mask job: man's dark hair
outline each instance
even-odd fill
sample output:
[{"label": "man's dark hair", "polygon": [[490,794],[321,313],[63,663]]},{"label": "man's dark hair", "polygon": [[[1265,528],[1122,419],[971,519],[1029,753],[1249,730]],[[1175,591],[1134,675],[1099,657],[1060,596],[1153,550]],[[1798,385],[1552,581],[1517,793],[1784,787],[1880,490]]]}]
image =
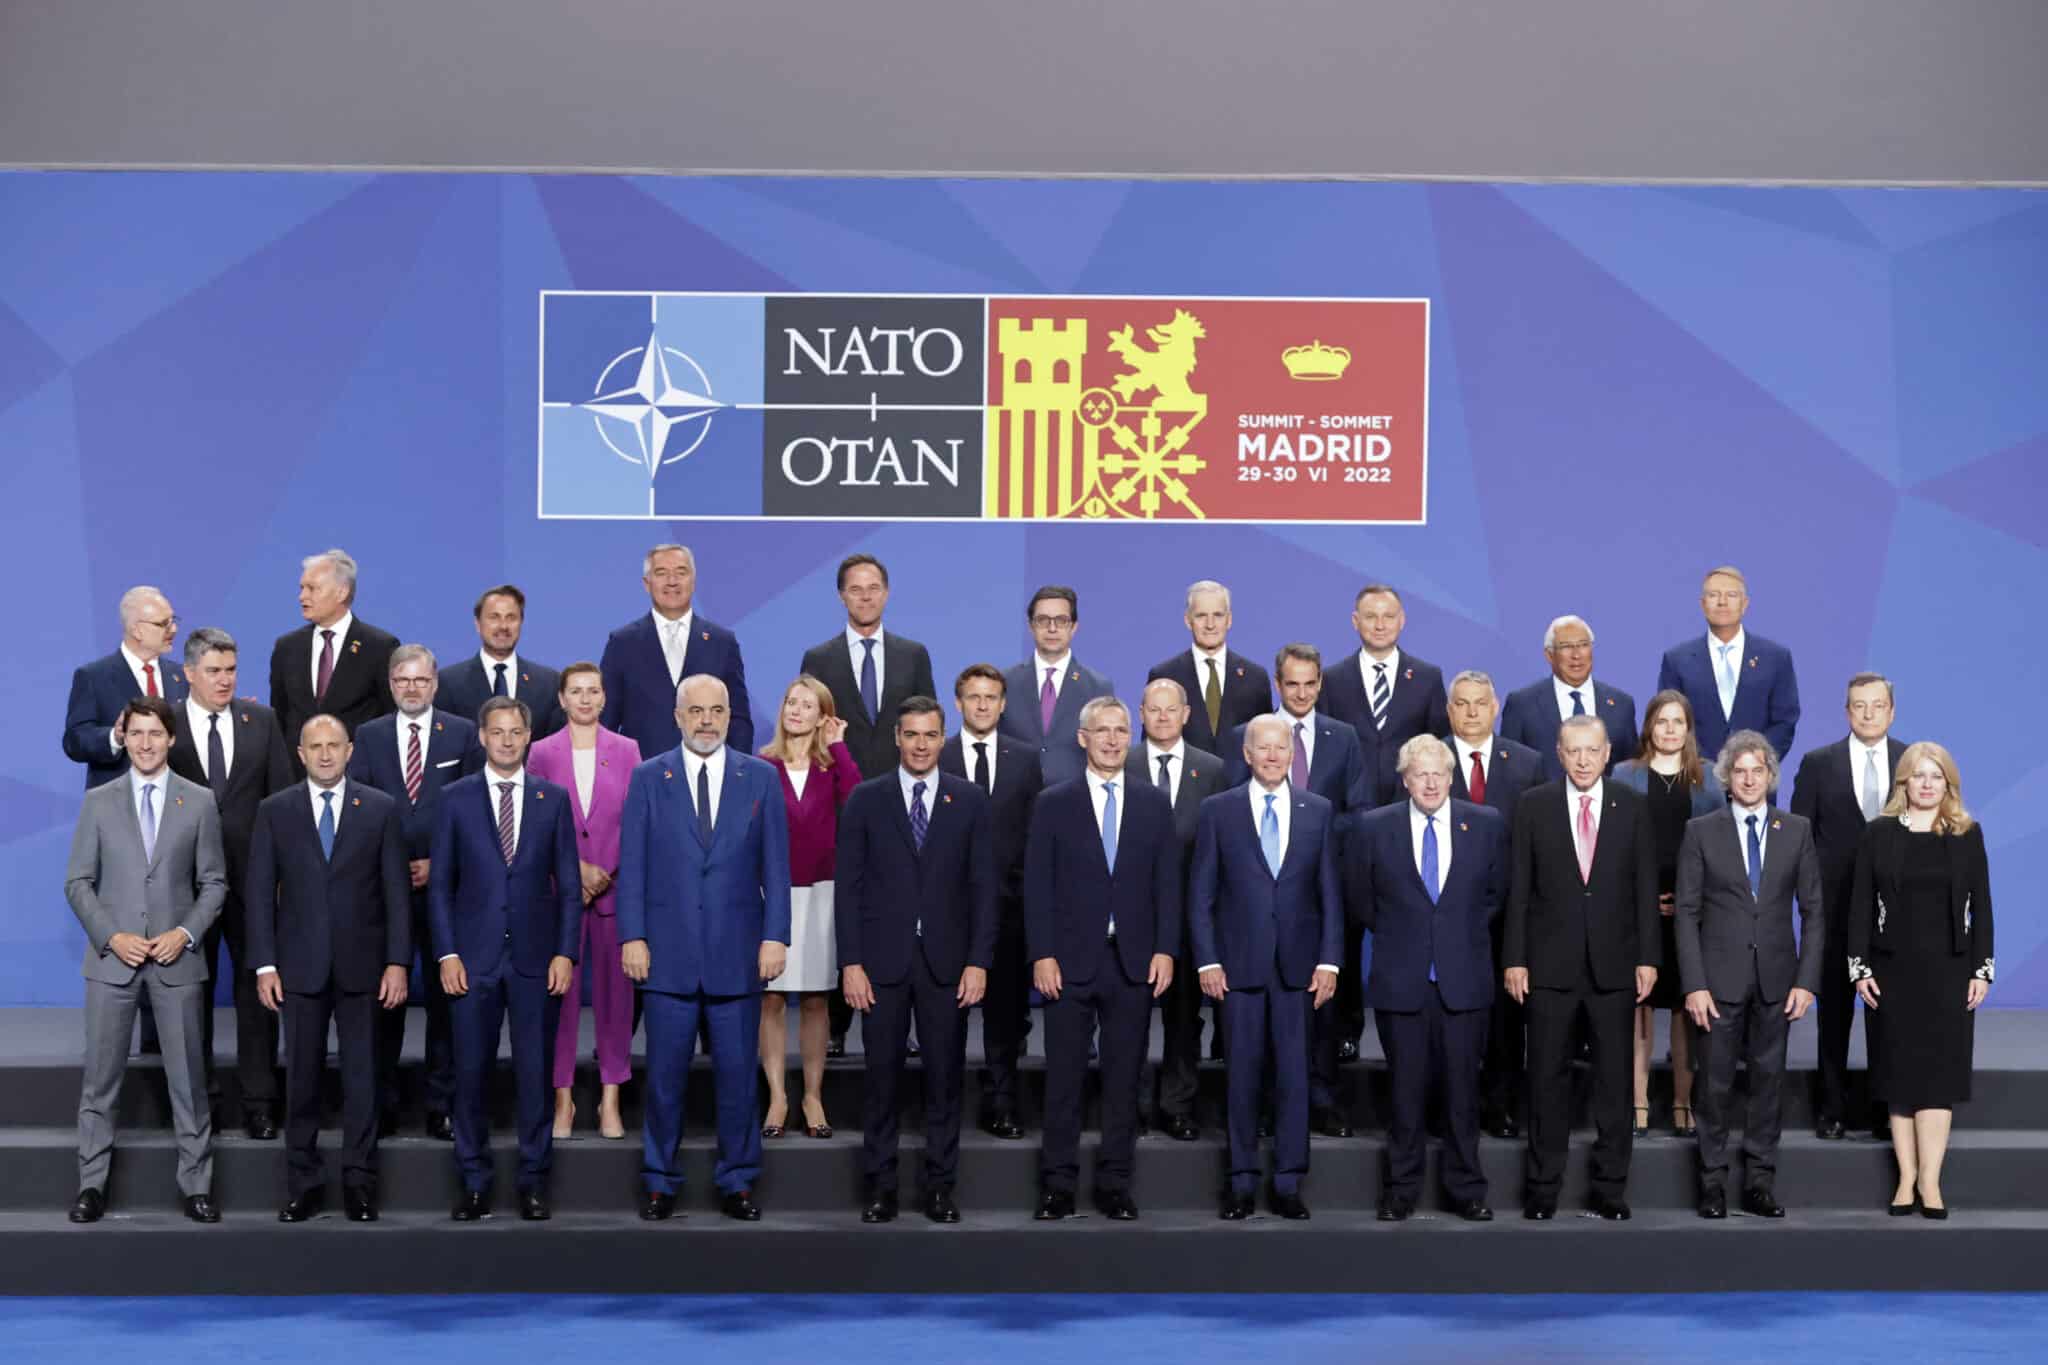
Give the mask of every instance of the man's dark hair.
[{"label": "man's dark hair", "polygon": [[1062,585],[1045,585],[1037,589],[1032,595],[1027,604],[1027,623],[1035,612],[1037,604],[1043,600],[1060,600],[1067,604],[1074,621],[1078,622],[1078,599],[1076,591],[1070,587]]},{"label": "man's dark hair", "polygon": [[143,696],[132,699],[124,707],[120,717],[120,723],[124,730],[131,719],[137,716],[146,715],[156,718],[168,733],[175,735],[176,731],[174,709],[168,701],[160,697]]},{"label": "man's dark hair", "polygon": [[943,726],[943,712],[939,703],[932,697],[921,695],[915,695],[906,699],[898,709],[898,728],[904,718],[915,715],[939,714]]},{"label": "man's dark hair", "polygon": [[885,590],[890,584],[889,575],[885,565],[875,556],[864,553],[855,553],[848,556],[841,561],[837,571],[836,590],[844,592],[847,574],[855,568],[865,565],[874,567],[880,575]]},{"label": "man's dark hair", "polygon": [[962,694],[969,681],[976,679],[993,680],[1006,697],[1007,685],[1004,676],[996,666],[985,662],[979,662],[970,665],[963,669],[956,678],[955,691],[956,698]]},{"label": "man's dark hair", "polygon": [[488,588],[481,593],[474,606],[473,617],[480,619],[482,610],[487,600],[495,596],[505,596],[515,601],[523,618],[526,605],[525,594],[515,585],[505,583]]},{"label": "man's dark hair", "polygon": [[491,716],[501,711],[514,710],[518,713],[523,727],[530,731],[532,727],[532,711],[524,701],[512,697],[494,696],[485,701],[479,709],[476,719],[479,736],[486,727]]}]

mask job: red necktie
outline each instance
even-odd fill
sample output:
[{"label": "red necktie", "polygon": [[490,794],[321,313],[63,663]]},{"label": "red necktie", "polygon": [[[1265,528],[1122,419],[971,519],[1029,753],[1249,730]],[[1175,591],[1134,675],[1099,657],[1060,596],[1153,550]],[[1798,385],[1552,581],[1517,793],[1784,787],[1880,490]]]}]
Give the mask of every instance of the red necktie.
[{"label": "red necktie", "polygon": [[422,756],[418,722],[411,722],[410,727],[410,737],[406,754],[404,780],[409,802],[418,804],[423,773]]},{"label": "red necktie", "polygon": [[153,698],[160,696],[154,664],[145,662],[142,667],[145,675],[146,695]]},{"label": "red necktie", "polygon": [[1476,804],[1483,803],[1485,798],[1486,781],[1479,751],[1474,750],[1471,757],[1471,773],[1468,783],[1468,791],[1469,799]]}]

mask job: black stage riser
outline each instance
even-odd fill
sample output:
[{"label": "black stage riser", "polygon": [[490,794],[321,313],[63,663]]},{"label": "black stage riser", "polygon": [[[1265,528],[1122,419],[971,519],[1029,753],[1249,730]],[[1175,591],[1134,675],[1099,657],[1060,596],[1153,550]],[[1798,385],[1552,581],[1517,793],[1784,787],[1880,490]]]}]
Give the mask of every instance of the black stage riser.
[{"label": "black stage riser", "polygon": [[[1776,1190],[1788,1207],[1866,1211],[1883,1205],[1893,1189],[1894,1169],[1889,1147],[1871,1142],[1827,1142],[1790,1134],[1780,1150]],[[859,1136],[845,1132],[824,1142],[792,1136],[767,1144],[757,1195],[774,1212],[854,1216],[863,1188]],[[2035,1133],[1959,1132],[1944,1175],[1944,1193],[1958,1206],[1976,1209],[2048,1210],[2048,1182],[2040,1179],[2047,1147]],[[625,1142],[586,1138],[557,1145],[550,1193],[565,1213],[629,1210],[639,1190],[640,1133],[631,1129]],[[1134,1191],[1142,1208],[1212,1210],[1226,1173],[1222,1144],[1213,1136],[1190,1144],[1153,1136],[1140,1142]],[[76,1155],[70,1130],[14,1130],[0,1146],[0,1210],[61,1210],[76,1188]],[[977,1134],[963,1138],[957,1194],[964,1208],[1025,1219],[1038,1193],[1038,1140],[1008,1142]],[[401,1137],[381,1145],[381,1199],[386,1208],[430,1213],[448,1208],[460,1190],[450,1143]],[[1381,1183],[1383,1142],[1364,1138],[1314,1140],[1306,1197],[1319,1209],[1369,1211],[1376,1206]],[[232,1137],[217,1143],[213,1191],[224,1207],[242,1212],[274,1207],[284,1199],[285,1158],[282,1145]],[[114,1207],[137,1211],[175,1208],[175,1147],[168,1135],[132,1133],[117,1146],[108,1194]],[[1695,1155],[1690,1142],[1651,1139],[1637,1145],[1627,1194],[1643,1210],[1688,1210],[1695,1201]],[[1480,1147],[1494,1205],[1503,1211],[1519,1208],[1523,1147],[1518,1143],[1488,1139]],[[712,1141],[694,1134],[683,1145],[691,1198],[711,1201]],[[495,1144],[498,1202],[510,1209],[516,1184],[516,1155],[508,1134],[499,1132]],[[1589,1138],[1575,1138],[1564,1202],[1574,1208],[1584,1202]],[[921,1183],[920,1139],[907,1133],[900,1171],[906,1199]],[[1082,1202],[1085,1207],[1095,1143],[1091,1134],[1082,1150]],[[1436,1200],[1434,1147],[1424,1201]],[[336,1139],[330,1132],[321,1138],[331,1166]],[[1731,1189],[1740,1189],[1741,1163],[1738,1155]],[[330,1194],[339,1205],[338,1167]]]}]

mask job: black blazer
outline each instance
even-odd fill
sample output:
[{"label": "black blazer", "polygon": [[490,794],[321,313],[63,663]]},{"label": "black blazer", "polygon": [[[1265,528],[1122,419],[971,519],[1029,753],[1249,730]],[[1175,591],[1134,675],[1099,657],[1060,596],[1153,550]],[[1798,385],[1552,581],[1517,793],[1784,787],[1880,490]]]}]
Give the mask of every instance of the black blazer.
[{"label": "black blazer", "polygon": [[[1851,903],[1857,859],[1867,828],[1849,768],[1850,741],[1848,737],[1805,754],[1794,778],[1789,810],[1810,822],[1821,863],[1824,906],[1835,925],[1845,925],[1843,917]],[[1882,781],[1887,797],[1907,745],[1888,736]]]},{"label": "black blazer", "polygon": [[[1538,753],[1545,781],[1561,781],[1565,773],[1555,750],[1562,719],[1557,705],[1553,676],[1547,676],[1508,695],[1501,714],[1500,733]],[[1591,702],[1587,713],[1603,720],[1612,747],[1606,771],[1611,774],[1618,763],[1634,757],[1639,747],[1635,702],[1631,694],[1590,679]],[[1710,767],[1714,761],[1711,755],[1706,758]]]},{"label": "black blazer", "polygon": [[332,858],[322,856],[309,788],[296,782],[266,798],[258,809],[249,859],[248,935],[250,969],[275,965],[285,990],[306,996],[333,987],[349,994],[375,991],[386,965],[410,965],[412,954],[409,884],[397,801],[358,782],[343,783]]},{"label": "black blazer", "polygon": [[315,700],[311,673],[315,656],[315,631],[311,622],[276,639],[270,660],[270,703],[287,743],[295,779],[304,776],[297,759],[299,736],[305,721],[322,712],[336,715],[352,738],[360,724],[395,709],[389,686],[389,659],[399,643],[394,636],[354,616],[345,639],[340,640],[326,698]]},{"label": "black blazer", "polygon": [[1064,981],[1089,982],[1111,957],[1108,929],[1113,919],[1117,930],[1112,953],[1128,984],[1146,982],[1154,953],[1177,955],[1182,936],[1182,868],[1171,803],[1152,783],[1131,781],[1127,776],[1116,784],[1123,799],[1117,830],[1116,868],[1108,867],[1086,777],[1045,789],[1037,800],[1027,847],[1024,907],[1027,961],[1056,958]]},{"label": "black blazer", "polygon": [[1570,989],[1577,987],[1589,961],[1595,983],[1601,990],[1634,989],[1634,967],[1647,964],[1663,970],[1654,843],[1645,798],[1615,782],[1606,780],[1590,880],[1581,878],[1573,832],[1574,805],[1568,782],[1545,783],[1527,790],[1517,804],[1513,825],[1512,880],[1503,930],[1502,968],[1526,967],[1532,987]]},{"label": "black blazer", "polygon": [[1446,693],[1441,668],[1402,650],[1388,705],[1386,726],[1382,731],[1373,725],[1370,696],[1365,687],[1360,665],[1361,648],[1325,670],[1317,710],[1350,724],[1357,733],[1367,761],[1371,785],[1366,804],[1375,806],[1407,799],[1395,772],[1399,748],[1409,739],[1426,732],[1448,740],[1450,733]]},{"label": "black blazer", "polygon": [[[481,706],[493,695],[494,676],[487,673],[476,651],[440,672],[435,706],[474,724]],[[536,741],[561,729],[567,722],[559,699],[560,672],[519,655],[516,697],[527,705],[533,716],[531,738]]]},{"label": "black blazer", "polygon": [[1450,852],[1449,872],[1432,903],[1416,867],[1408,801],[1361,814],[1344,842],[1345,892],[1349,915],[1372,933],[1374,946],[1364,1000],[1370,1008],[1406,1013],[1424,1009],[1433,966],[1444,1006],[1456,1011],[1486,1008],[1495,998],[1491,929],[1508,889],[1509,851],[1506,823],[1496,811],[1461,800],[1450,800],[1436,813]]},{"label": "black blazer", "polygon": [[[1337,814],[1371,807],[1375,785],[1370,758],[1357,731],[1345,721],[1317,713],[1307,719],[1315,726],[1315,746],[1310,761],[1308,791],[1329,801]],[[1221,744],[1225,787],[1251,782],[1252,773],[1243,753],[1248,722],[1229,731]],[[1282,718],[1292,725],[1294,718],[1281,712]]]},{"label": "black blazer", "polygon": [[397,745],[398,724],[406,718],[396,713],[368,722],[356,735],[347,776],[384,792],[399,802],[408,860],[430,858],[441,792],[449,784],[483,770],[486,760],[473,723],[435,707],[423,727],[423,769],[419,801],[413,803],[406,796],[403,767]]},{"label": "black blazer", "polygon": [[[111,744],[111,730],[129,701],[143,694],[119,649],[74,670],[67,704],[62,749],[66,756],[86,766],[86,790],[122,776],[129,766],[125,751],[116,751]],[[187,681],[177,660],[160,655],[160,692],[174,707],[181,706],[188,693]]]},{"label": "black blazer", "polygon": [[1191,646],[1151,668],[1146,683],[1165,678],[1179,683],[1186,692],[1190,712],[1184,732],[1186,744],[1213,753],[1219,752],[1220,736],[1258,716],[1276,710],[1269,674],[1260,664],[1232,650],[1226,649],[1220,680],[1222,689],[1219,728],[1211,730],[1205,705],[1206,669],[1197,670]]},{"label": "black blazer", "polygon": [[936,696],[930,656],[924,645],[884,628],[881,650],[882,685],[876,717],[866,715],[843,629],[838,635],[805,651],[800,670],[821,680],[830,691],[838,714],[848,724],[845,741],[863,775],[876,775],[893,770],[900,764],[894,730],[901,703],[913,695]]},{"label": "black blazer", "polygon": [[[1683,992],[1709,990],[1716,1001],[1742,1001],[1753,979],[1767,1002],[1777,1003],[1795,986],[1817,994],[1821,985],[1825,932],[1819,861],[1807,820],[1778,808],[1767,807],[1761,818],[1768,823],[1760,891],[1752,895],[1747,878],[1743,833],[1733,806],[1689,821],[1678,860],[1674,926]],[[1799,926],[1795,944],[1793,903],[1796,895]]]},{"label": "black blazer", "polygon": [[[1500,812],[1510,831],[1518,800],[1527,790],[1545,781],[1540,754],[1525,745],[1503,737],[1496,737],[1489,746],[1491,751],[1484,763],[1486,793],[1482,805]],[[1458,768],[1456,743],[1448,739],[1444,742],[1452,749],[1454,770],[1451,793],[1454,800],[1470,801],[1468,785],[1469,766]]]},{"label": "black blazer", "polygon": [[997,910],[989,799],[975,783],[936,771],[924,848],[916,849],[896,767],[857,786],[839,814],[835,871],[835,916],[839,964],[861,966],[876,986],[905,982],[920,955],[934,980],[947,984],[957,983],[965,966],[987,968],[993,959]]},{"label": "black blazer", "polygon": [[[989,740],[996,745],[994,787],[991,797],[991,843],[1000,913],[1007,915],[1021,914],[1025,846],[1036,799],[1045,785],[1037,749],[998,732]],[[972,781],[962,734],[956,732],[942,747],[939,765],[941,772]],[[881,772],[893,774],[900,765],[892,742],[890,759]]]},{"label": "black blazer", "polygon": [[[227,705],[222,724],[233,728],[233,752],[225,786],[215,794],[228,870],[227,906],[231,916],[242,909],[253,835],[259,807],[267,797],[293,784],[285,744],[274,713],[266,705],[236,698]],[[175,740],[169,760],[172,771],[199,786],[209,787],[202,759],[206,748],[206,731],[191,732],[187,706],[182,701],[175,706]]]},{"label": "black blazer", "polygon": [[[1847,919],[1849,975],[1852,981],[1876,974],[1884,959],[1895,948],[1896,908],[1903,903],[1903,867],[1910,834],[1901,820],[1881,817],[1870,824],[1858,847]],[[1974,977],[1991,983],[1995,973],[1992,908],[1985,843],[1981,825],[1974,824],[1960,835],[1947,837],[1951,875],[1948,909],[1953,953],[1967,956]]]}]

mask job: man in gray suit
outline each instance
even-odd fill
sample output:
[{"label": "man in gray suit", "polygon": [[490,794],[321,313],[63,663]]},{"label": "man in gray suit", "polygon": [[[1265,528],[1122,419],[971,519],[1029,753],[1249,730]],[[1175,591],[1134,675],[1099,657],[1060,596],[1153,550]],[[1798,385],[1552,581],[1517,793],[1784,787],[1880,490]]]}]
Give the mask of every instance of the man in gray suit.
[{"label": "man in gray suit", "polygon": [[[1674,923],[1685,1008],[1696,1028],[1700,1085],[1694,1095],[1701,1188],[1698,1212],[1702,1218],[1725,1219],[1729,1114],[1738,1057],[1747,1063],[1748,1093],[1742,1138],[1746,1168],[1742,1208],[1755,1216],[1784,1217],[1773,1187],[1781,1121],[1780,1103],[1789,1025],[1805,1016],[1821,983],[1825,934],[1820,863],[1810,821],[1768,804],[1779,777],[1779,757],[1766,739],[1753,730],[1731,734],[1716,763],[1716,775],[1731,798],[1728,808],[1689,821],[1678,857]],[[1793,928],[1795,894],[1799,924],[1796,944]]]},{"label": "man in gray suit", "polygon": [[101,1218],[114,1138],[113,1118],[139,1001],[146,997],[157,1020],[179,1151],[178,1180],[186,1216],[202,1224],[220,1221],[210,1197],[212,1154],[202,1014],[209,1005],[207,961],[195,950],[222,909],[228,885],[217,809],[210,790],[168,771],[176,714],[161,698],[139,697],[128,702],[119,720],[130,768],[124,778],[89,791],[77,824],[67,870],[66,895],[88,939],[84,960],[86,1042],[79,1116],[79,1192],[68,1216],[76,1224]]}]

